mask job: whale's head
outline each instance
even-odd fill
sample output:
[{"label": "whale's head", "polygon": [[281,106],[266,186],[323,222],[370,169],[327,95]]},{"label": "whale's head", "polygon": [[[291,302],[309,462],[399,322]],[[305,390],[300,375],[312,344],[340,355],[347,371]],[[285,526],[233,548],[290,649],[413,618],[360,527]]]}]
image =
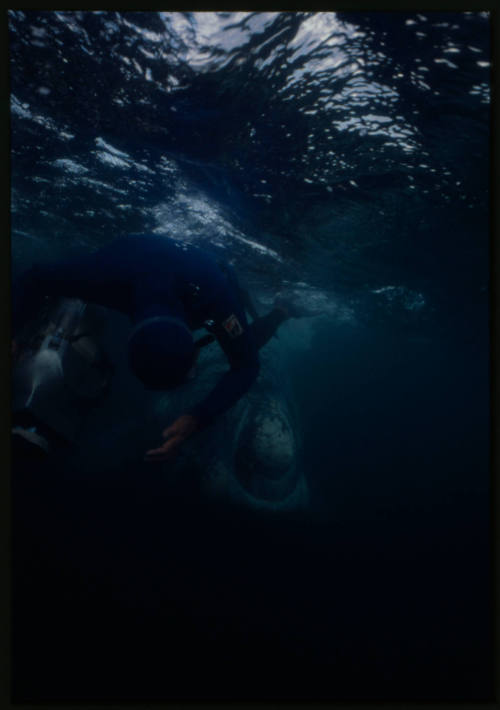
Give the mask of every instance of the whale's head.
[{"label": "whale's head", "polygon": [[298,439],[286,405],[279,398],[261,395],[257,398],[246,402],[240,409],[232,433],[232,440],[225,442],[229,452],[217,460],[207,476],[204,487],[206,494],[220,498],[227,498],[246,507],[268,512],[302,510],[308,505],[308,489],[299,462],[300,455]]}]

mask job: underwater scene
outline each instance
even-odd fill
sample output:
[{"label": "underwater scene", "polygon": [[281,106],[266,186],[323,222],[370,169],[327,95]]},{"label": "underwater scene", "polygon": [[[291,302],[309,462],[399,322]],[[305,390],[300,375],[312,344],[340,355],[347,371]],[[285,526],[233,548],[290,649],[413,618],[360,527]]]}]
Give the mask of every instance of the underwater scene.
[{"label": "underwater scene", "polygon": [[[490,16],[488,12],[153,12],[9,10],[8,15],[10,106],[10,251],[13,288],[28,297],[24,276],[106,252],[112,269],[125,260],[122,237],[140,246],[175,244],[181,260],[195,254],[231,269],[253,303],[252,323],[282,313],[258,353],[259,367],[219,415],[180,443],[173,456],[151,461],[145,453],[162,446],[162,433],[228,379],[230,352],[247,327],[245,315],[224,320],[224,340],[205,337],[214,321],[188,322],[200,354],[182,387],[149,389],[130,369],[130,345],[140,327],[111,300],[86,298],[69,286],[57,293],[39,280],[31,320],[12,335],[12,697],[16,702],[127,700],[489,700],[493,693],[490,539]],[[140,289],[164,288],[161,262],[140,271]],[[66,270],[66,283],[77,283],[84,272]],[[166,266],[170,278],[182,279],[174,267]]]}]

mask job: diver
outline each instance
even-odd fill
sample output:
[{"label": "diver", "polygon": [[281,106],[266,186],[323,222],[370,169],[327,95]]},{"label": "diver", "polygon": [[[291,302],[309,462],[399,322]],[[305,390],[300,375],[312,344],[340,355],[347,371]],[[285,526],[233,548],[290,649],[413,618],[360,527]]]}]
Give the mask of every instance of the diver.
[{"label": "diver", "polygon": [[[132,372],[150,390],[169,390],[188,383],[201,348],[217,340],[231,366],[204,400],[181,415],[162,432],[164,444],[145,453],[145,461],[156,462],[169,458],[188,437],[205,427],[239,400],[248,390],[257,377],[259,370],[258,350],[270,340],[284,320],[312,314],[299,309],[288,299],[277,296],[272,311],[260,318],[248,294],[240,285],[231,265],[198,248],[161,235],[133,235],[117,239],[95,252],[87,253],[47,265],[35,265],[23,273],[13,284],[12,305],[12,350],[14,361],[18,350],[18,335],[46,297],[75,298],[122,312],[130,317],[133,326],[128,340],[128,363]],[[209,332],[194,342],[192,332],[203,327]],[[33,442],[39,436],[31,426]],[[248,323],[245,310],[253,318]],[[16,433],[23,433],[22,426]]]}]

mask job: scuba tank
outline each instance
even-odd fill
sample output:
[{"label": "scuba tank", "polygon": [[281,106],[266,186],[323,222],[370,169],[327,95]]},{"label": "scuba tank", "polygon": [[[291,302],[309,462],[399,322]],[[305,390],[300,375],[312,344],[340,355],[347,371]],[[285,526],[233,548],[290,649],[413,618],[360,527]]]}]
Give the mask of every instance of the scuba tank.
[{"label": "scuba tank", "polygon": [[13,366],[12,379],[12,421],[14,426],[29,427],[39,426],[46,432],[50,432],[56,439],[75,444],[83,415],[103,400],[109,390],[113,367],[93,333],[92,322],[87,304],[77,299],[63,299],[48,305],[36,319],[25,328],[19,339],[20,352]]}]

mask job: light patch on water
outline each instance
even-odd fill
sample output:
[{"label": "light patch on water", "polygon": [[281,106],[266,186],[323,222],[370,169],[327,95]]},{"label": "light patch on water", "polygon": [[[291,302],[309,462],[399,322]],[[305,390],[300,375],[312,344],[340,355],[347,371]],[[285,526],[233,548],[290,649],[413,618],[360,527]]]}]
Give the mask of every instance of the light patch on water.
[{"label": "light patch on water", "polygon": [[431,87],[426,83],[421,80],[418,80],[417,82],[417,86],[421,89],[425,90],[426,91],[430,91]]},{"label": "light patch on water", "polygon": [[30,28],[32,35],[39,38],[43,38],[46,37],[47,33],[45,29],[40,27],[32,26]]},{"label": "light patch on water", "polygon": [[108,184],[101,181],[97,180],[91,178],[83,177],[81,181],[84,184],[94,187],[101,187],[107,190],[114,192],[118,194],[127,195],[127,191],[120,189]]},{"label": "light patch on water", "polygon": [[32,118],[32,114],[29,108],[29,104],[25,103],[21,103],[14,94],[11,94],[10,103],[10,108],[11,112],[17,115],[22,118]]},{"label": "light patch on water", "polygon": [[224,214],[220,206],[201,192],[191,189],[186,185],[172,200],[155,206],[151,211],[156,223],[153,232],[159,234],[169,232],[181,236],[182,240],[189,243],[197,242],[223,245],[228,242],[235,241],[242,243],[263,254],[281,262],[281,257],[273,250],[242,234],[230,221]]},{"label": "light patch on water", "polygon": [[[313,336],[319,327],[324,327],[326,323],[331,322],[336,324],[355,323],[355,310],[333,293],[324,291],[304,282],[298,282],[292,283],[287,280],[282,280],[284,287],[282,293],[283,297],[295,304],[311,315],[289,320],[280,327],[279,340],[284,339],[287,343],[287,347],[309,350]],[[259,301],[265,307],[272,308],[276,294],[270,295],[259,295]]]},{"label": "light patch on water", "polygon": [[382,295],[389,303],[399,302],[406,310],[413,311],[417,311],[422,309],[426,305],[426,301],[422,293],[417,292],[406,288],[402,286],[389,285],[375,289],[373,288],[371,292],[376,295]]},{"label": "light patch on water", "polygon": [[277,252],[241,235],[240,233],[236,233],[232,236],[237,240],[248,245],[253,249],[261,253],[271,257],[279,262],[283,262],[283,259],[279,256]]},{"label": "light patch on water", "polygon": [[227,18],[223,19],[215,12],[209,12],[205,13],[194,13],[193,16],[196,35],[196,41],[198,45],[203,45],[217,48],[229,52],[244,45],[249,39],[248,31],[240,24],[248,17],[248,13],[242,12],[234,13],[231,17],[229,23]]},{"label": "light patch on water", "polygon": [[52,164],[56,167],[60,168],[64,171],[69,172],[73,174],[83,174],[89,172],[89,169],[85,167],[70,159],[64,158],[55,160]]},{"label": "light patch on water", "polygon": [[132,29],[143,37],[147,40],[151,42],[160,42],[165,39],[163,35],[140,26],[133,23],[128,20],[126,13],[121,13],[121,20],[124,25]]},{"label": "light patch on water", "polygon": [[304,282],[297,282],[291,292],[291,300],[295,301],[307,311],[319,314],[313,318],[322,316],[335,317],[340,317],[343,321],[352,317],[353,311],[340,302],[338,298]]},{"label": "light patch on water", "polygon": [[392,145],[396,145],[406,151],[412,151],[419,147],[410,140],[415,134],[415,130],[405,124],[399,124],[386,117],[370,114],[367,115],[358,117],[352,117],[342,121],[334,121],[334,125],[339,131],[356,132],[362,136],[367,135],[379,135],[393,139]]},{"label": "light patch on water", "polygon": [[148,167],[140,163],[133,161],[127,154],[112,147],[105,143],[101,138],[96,139],[96,144],[101,147],[106,147],[106,151],[95,151],[95,155],[101,162],[118,168],[127,169],[134,167],[139,171],[154,175],[156,173]]},{"label": "light patch on water", "polygon": [[[54,11],[54,16],[72,32],[80,36],[80,39],[90,46],[91,44],[88,34],[82,25],[74,20],[79,19],[78,14],[71,11]],[[80,48],[87,53],[92,54],[81,43]]]},{"label": "light patch on water", "polygon": [[391,120],[394,120],[389,117],[380,115],[370,114],[366,114],[364,117],[365,120],[370,121],[377,123],[384,123],[388,122],[389,123],[393,121]]},{"label": "light patch on water", "polygon": [[358,80],[354,81],[349,81],[345,87],[339,92],[333,96],[333,103],[325,104],[337,111],[340,105],[345,110],[345,105],[355,107],[371,105],[367,102],[377,102],[383,97],[388,103],[395,102],[398,98],[398,93],[393,88],[380,84],[376,82],[362,83]]},{"label": "light patch on water", "polygon": [[140,51],[142,55],[149,59],[157,59],[157,55],[153,54],[155,53],[150,52],[143,47],[139,46],[141,47],[138,47],[138,51]]},{"label": "light patch on water", "polygon": [[318,12],[313,13],[300,24],[298,31],[294,38],[290,41],[288,47],[295,51],[292,57],[294,61],[299,57],[304,55],[308,56],[320,47],[331,47],[339,44],[339,38],[346,32],[348,36],[352,36],[355,31],[355,26],[339,21],[335,12]]},{"label": "light patch on water", "polygon": [[490,102],[490,89],[489,84],[483,83],[485,84],[474,85],[470,90],[469,94],[475,96],[481,96],[481,102],[486,104]]},{"label": "light patch on water", "polygon": [[437,64],[445,64],[451,68],[458,68],[458,65],[455,64],[449,60],[445,58],[433,58],[435,59],[433,61]]},{"label": "light patch on water", "polygon": [[170,176],[180,176],[180,169],[176,161],[172,159],[165,156],[162,156],[158,164],[158,170],[163,173]]},{"label": "light patch on water", "polygon": [[130,163],[116,156],[106,152],[102,151],[95,151],[94,153],[99,161],[105,164],[111,165],[112,167],[126,169],[130,168]]},{"label": "light patch on water", "polygon": [[142,164],[137,162],[133,162],[132,164],[138,171],[147,173],[152,175],[156,175],[155,171],[146,166]]},{"label": "light patch on water", "polygon": [[[274,63],[282,60],[283,56],[285,56],[286,48],[286,44],[281,44],[275,48],[269,53],[268,57],[264,59],[259,57],[254,61],[254,65],[256,69],[263,69]],[[282,69],[286,69],[287,65],[285,63],[279,67]],[[260,50],[268,43],[266,42],[260,46]],[[268,41],[272,41],[276,35],[275,35]],[[280,34],[286,30],[282,30],[279,34]]]},{"label": "light patch on water", "polygon": [[193,12],[189,13],[169,12],[161,12],[160,15],[168,30],[173,30],[180,40],[177,52],[190,67],[200,70],[207,71],[212,70],[216,67],[220,69],[232,59],[235,51],[240,50],[276,19],[278,13],[272,12],[234,12],[230,13],[210,12]]},{"label": "light patch on water", "polygon": [[130,156],[126,153],[117,149],[108,143],[100,137],[96,137],[95,142],[96,146],[120,158],[126,159],[130,160]]},{"label": "light patch on water", "polygon": [[[287,27],[282,29],[276,32],[263,42],[255,47],[255,54],[261,54],[263,49],[268,45],[274,42],[281,35],[287,32]],[[275,60],[276,59],[281,59],[283,55],[283,52],[286,48],[287,44],[280,44],[273,49],[270,53],[268,60],[265,60],[265,64],[269,63],[269,59]],[[287,65],[282,65],[283,67]]]},{"label": "light patch on water", "polygon": [[11,113],[17,115],[18,117],[31,120],[40,125],[44,128],[50,131],[59,134],[57,136],[67,140],[72,139],[76,136],[62,130],[61,130],[53,120],[39,114],[35,114],[32,112],[28,103],[21,103],[14,94],[11,94],[10,99],[10,109]]},{"label": "light patch on water", "polygon": [[306,62],[292,71],[286,83],[278,92],[280,94],[289,93],[292,88],[311,75],[318,75],[323,72],[337,70],[336,75],[340,77],[350,73],[357,65],[348,63],[346,54],[339,49],[335,49],[326,56],[320,57],[312,57]]}]

